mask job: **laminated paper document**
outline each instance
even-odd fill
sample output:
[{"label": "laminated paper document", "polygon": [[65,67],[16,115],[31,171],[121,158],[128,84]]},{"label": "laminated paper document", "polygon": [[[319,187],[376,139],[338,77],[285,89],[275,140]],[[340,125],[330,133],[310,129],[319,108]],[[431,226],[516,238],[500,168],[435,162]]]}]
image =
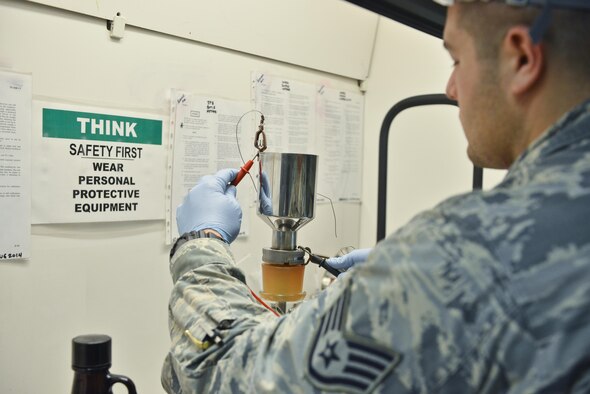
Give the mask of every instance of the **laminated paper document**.
[{"label": "laminated paper document", "polygon": [[312,154],[319,155],[318,180],[318,202],[327,201],[326,196],[335,202],[353,201],[360,202],[361,194],[362,154],[362,139],[364,100],[362,94],[294,80],[255,71],[252,75],[252,96],[256,109],[261,111],[266,117],[266,132],[268,140],[269,151]]},{"label": "laminated paper document", "polygon": [[0,260],[30,258],[31,200],[31,171],[30,167],[31,150],[30,143],[31,123],[32,79],[29,75],[0,71],[0,227]]},{"label": "laminated paper document", "polygon": [[164,218],[165,168],[165,145],[163,129],[165,118],[159,115],[104,107],[85,106],[35,100],[33,104],[33,125],[32,150],[34,159],[32,183],[33,187],[32,216],[33,223],[75,223],[146,220],[156,220]]},{"label": "laminated paper document", "polygon": [[[223,168],[239,168],[244,161],[252,158],[254,149],[253,145],[255,130],[253,120],[259,116],[250,110],[249,102],[229,100],[217,97],[197,95],[173,89],[171,96],[170,133],[167,209],[167,242],[171,242],[179,236],[176,221],[176,209],[190,189],[204,176],[213,174]],[[239,237],[249,233],[249,217],[247,210],[253,199],[253,182],[246,176],[238,186],[237,198],[244,213]]]}]

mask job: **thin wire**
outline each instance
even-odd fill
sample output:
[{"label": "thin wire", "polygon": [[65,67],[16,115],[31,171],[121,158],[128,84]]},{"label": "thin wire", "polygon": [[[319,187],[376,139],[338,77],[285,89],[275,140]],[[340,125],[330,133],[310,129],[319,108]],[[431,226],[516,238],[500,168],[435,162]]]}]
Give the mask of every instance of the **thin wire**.
[{"label": "thin wire", "polygon": [[263,306],[270,311],[277,317],[280,317],[280,315],[272,308],[265,303],[253,290],[248,287],[252,296]]},{"label": "thin wire", "polygon": [[251,180],[253,185],[254,191],[255,189],[255,193],[258,197],[258,189],[257,189],[255,181],[251,173],[249,172],[247,173]]},{"label": "thin wire", "polygon": [[337,238],[337,219],[334,207],[333,201],[329,197],[322,194],[318,192],[317,194],[329,200],[333,214],[334,222],[334,228],[335,238]]}]

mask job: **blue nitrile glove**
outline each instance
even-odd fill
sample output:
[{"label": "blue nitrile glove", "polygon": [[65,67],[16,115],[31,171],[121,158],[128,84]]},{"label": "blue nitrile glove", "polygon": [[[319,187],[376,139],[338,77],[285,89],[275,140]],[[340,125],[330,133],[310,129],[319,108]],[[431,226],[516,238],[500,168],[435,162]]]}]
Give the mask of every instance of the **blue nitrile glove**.
[{"label": "blue nitrile glove", "polygon": [[238,169],[224,169],[213,175],[208,175],[201,178],[185,197],[183,203],[176,209],[177,226],[180,235],[190,231],[209,229],[217,231],[229,244],[235,240],[240,230],[242,215],[241,208],[236,198],[236,187],[228,184],[237,176]]},{"label": "blue nitrile glove", "polygon": [[326,263],[342,272],[346,271],[356,265],[364,262],[367,258],[372,250],[372,248],[365,249],[356,249],[345,255],[338,257],[333,257],[326,260]]},{"label": "blue nitrile glove", "polygon": [[268,216],[272,215],[272,202],[270,192],[270,187],[268,177],[265,172],[261,172],[261,182],[259,194],[259,212],[263,214]]}]

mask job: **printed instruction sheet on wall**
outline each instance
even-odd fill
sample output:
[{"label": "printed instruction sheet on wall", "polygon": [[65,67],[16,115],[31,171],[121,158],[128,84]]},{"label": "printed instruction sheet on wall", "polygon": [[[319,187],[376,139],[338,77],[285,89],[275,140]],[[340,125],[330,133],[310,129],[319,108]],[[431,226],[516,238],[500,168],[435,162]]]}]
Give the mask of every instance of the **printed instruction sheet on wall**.
[{"label": "printed instruction sheet on wall", "polygon": [[33,223],[63,223],[150,220],[164,219],[166,162],[163,127],[168,118],[158,115],[107,108],[75,105],[42,101],[34,101],[33,106],[33,195]]},{"label": "printed instruction sheet on wall", "polygon": [[30,165],[31,159],[30,145],[31,123],[32,79],[31,75],[0,71],[0,241],[0,260],[13,259],[24,259],[30,257],[31,215],[31,169]]},{"label": "printed instruction sheet on wall", "polygon": [[256,109],[262,112],[265,117],[265,130],[267,138],[268,150],[274,152],[291,153],[318,154],[316,143],[315,110],[315,85],[269,75],[262,73],[253,73],[254,98]]},{"label": "printed instruction sheet on wall", "polygon": [[[256,118],[256,113],[250,111],[250,106],[248,102],[229,100],[217,97],[197,95],[178,90],[172,90],[171,95],[168,190],[167,229],[167,242],[171,242],[179,236],[176,221],[176,207],[181,204],[185,196],[201,177],[214,174],[219,170],[226,168],[239,168],[245,160],[251,159],[255,131],[252,120]],[[244,212],[250,205],[253,194],[252,182],[246,177],[238,186],[237,198]],[[243,214],[240,236],[247,236],[249,231],[249,215]]]},{"label": "printed instruction sheet on wall", "polygon": [[314,154],[319,155],[318,178],[318,202],[327,201],[325,195],[333,201],[360,201],[361,191],[363,104],[363,96],[357,92],[343,91],[320,85],[311,84],[254,71],[252,75],[252,96],[256,109],[261,111],[267,120],[265,129],[268,140],[269,151]]},{"label": "printed instruction sheet on wall", "polygon": [[318,145],[321,152],[319,163],[320,170],[319,183],[324,195],[333,196],[334,201],[361,201],[362,163],[363,96],[358,93],[338,90],[322,86],[318,89],[317,100],[317,109]]}]

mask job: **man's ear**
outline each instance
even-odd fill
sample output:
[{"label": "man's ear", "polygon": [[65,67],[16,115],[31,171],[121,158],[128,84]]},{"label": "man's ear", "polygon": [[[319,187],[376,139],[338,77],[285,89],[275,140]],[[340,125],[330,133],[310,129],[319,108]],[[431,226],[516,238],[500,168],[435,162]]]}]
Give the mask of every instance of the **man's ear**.
[{"label": "man's ear", "polygon": [[528,27],[522,26],[515,26],[508,30],[503,41],[501,49],[501,57],[504,63],[503,68],[506,73],[508,86],[509,91],[515,96],[519,96],[531,90],[540,80],[544,70],[545,56],[543,49],[542,44],[535,44],[530,36]]}]

